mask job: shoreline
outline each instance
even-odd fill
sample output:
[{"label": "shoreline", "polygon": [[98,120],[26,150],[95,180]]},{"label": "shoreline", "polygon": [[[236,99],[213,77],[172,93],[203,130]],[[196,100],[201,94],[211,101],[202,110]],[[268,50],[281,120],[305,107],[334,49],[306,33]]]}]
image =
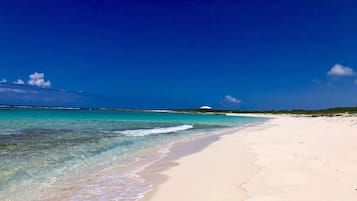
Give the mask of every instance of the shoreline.
[{"label": "shoreline", "polygon": [[[220,135],[215,139],[209,139],[185,142],[173,146],[168,155],[161,161],[142,171],[139,175],[153,183],[153,188],[139,201],[192,200],[205,200],[209,201],[234,200],[250,201],[323,200],[329,201],[340,200],[351,201],[357,199],[357,156],[357,137],[354,133],[357,128],[357,117],[303,117],[275,115],[267,117],[276,117],[261,124],[241,129],[230,135]],[[192,150],[189,146],[197,148],[197,150]]]},{"label": "shoreline", "polygon": [[[175,161],[181,158],[197,152],[199,152],[206,148],[210,144],[218,140],[219,140],[219,136],[206,136],[200,138],[189,140],[182,142],[178,142],[174,143],[170,149],[169,153],[164,158],[157,162],[146,168],[142,171],[138,173],[139,176],[152,183],[152,188],[143,195],[145,196],[138,200],[141,201],[145,201],[150,199],[155,193],[159,185],[165,182],[169,178],[164,175],[160,173],[178,165]],[[191,145],[197,145],[198,142],[199,146],[194,147]],[[190,150],[185,149],[189,148]]]},{"label": "shoreline", "polygon": [[[154,196],[160,185],[165,183],[169,178],[161,173],[173,167],[181,165],[175,161],[180,159],[200,152],[204,150],[213,143],[220,141],[222,136],[229,135],[234,135],[235,133],[248,128],[255,128],[260,125],[263,125],[271,119],[275,117],[268,115],[257,115],[253,117],[262,117],[266,118],[268,119],[264,121],[226,129],[217,134],[209,135],[204,135],[198,136],[188,139],[186,139],[175,142],[172,143],[166,156],[160,160],[147,167],[138,173],[138,177],[139,176],[152,183],[152,188],[148,191],[144,193],[144,197],[140,198],[139,201],[149,201]],[[252,117],[251,115],[242,115],[244,116],[248,116]],[[241,116],[240,114],[236,116]]]}]

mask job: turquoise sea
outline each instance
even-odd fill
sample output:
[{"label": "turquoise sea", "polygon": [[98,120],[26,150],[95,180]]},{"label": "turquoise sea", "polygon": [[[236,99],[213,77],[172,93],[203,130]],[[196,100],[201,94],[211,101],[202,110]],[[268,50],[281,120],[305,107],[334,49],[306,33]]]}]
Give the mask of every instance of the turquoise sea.
[{"label": "turquoise sea", "polygon": [[64,109],[1,108],[0,113],[0,200],[18,201],[63,200],[71,200],[75,201],[84,200],[136,200],[143,196],[143,193],[151,189],[151,182],[137,176],[137,172],[165,156],[172,142],[200,135],[213,135],[218,134],[225,129],[229,129],[263,121],[262,118],[199,114],[164,113],[154,112],[136,112]]}]

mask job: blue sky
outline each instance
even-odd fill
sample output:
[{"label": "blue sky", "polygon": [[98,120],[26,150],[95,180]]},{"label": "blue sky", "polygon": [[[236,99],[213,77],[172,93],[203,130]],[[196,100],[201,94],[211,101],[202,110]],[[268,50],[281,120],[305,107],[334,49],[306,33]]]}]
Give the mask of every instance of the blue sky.
[{"label": "blue sky", "polygon": [[[187,108],[208,105],[218,108],[267,109],[319,108],[357,105],[357,77],[354,72],[357,68],[356,48],[357,44],[357,16],[355,12],[357,1],[257,1],[253,0],[241,1],[226,0],[214,1],[84,1],[52,1],[2,0],[0,4],[0,80],[4,78],[7,82],[0,83],[0,103],[61,105],[133,108]],[[30,93],[19,93],[18,87],[22,90],[36,91],[37,96]],[[24,86],[12,83],[19,79],[24,80]],[[34,79],[29,78],[36,72],[44,74]],[[336,72],[328,73],[334,66]]]}]

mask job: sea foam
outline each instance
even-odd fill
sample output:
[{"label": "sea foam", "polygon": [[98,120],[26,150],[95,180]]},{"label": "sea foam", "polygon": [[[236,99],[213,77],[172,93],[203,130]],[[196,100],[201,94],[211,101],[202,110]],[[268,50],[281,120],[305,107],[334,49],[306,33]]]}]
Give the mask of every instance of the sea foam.
[{"label": "sea foam", "polygon": [[180,131],[188,130],[193,128],[193,125],[178,125],[180,126],[166,127],[161,127],[149,129],[143,129],[129,130],[115,131],[112,133],[124,134],[122,135],[131,136],[143,136],[159,134],[163,134],[172,133]]}]

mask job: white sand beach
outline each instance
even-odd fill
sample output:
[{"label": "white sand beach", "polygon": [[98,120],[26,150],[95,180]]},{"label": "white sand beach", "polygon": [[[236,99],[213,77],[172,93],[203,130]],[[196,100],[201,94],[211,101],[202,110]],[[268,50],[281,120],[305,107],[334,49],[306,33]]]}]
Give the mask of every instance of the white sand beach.
[{"label": "white sand beach", "polygon": [[[294,117],[278,116],[263,124],[243,129],[231,135],[224,135],[218,140],[199,151],[174,160],[157,164],[156,171],[147,171],[146,175],[154,182],[154,189],[141,200],[160,201],[357,201],[357,117]],[[185,146],[180,146],[176,151],[184,151]]]}]

